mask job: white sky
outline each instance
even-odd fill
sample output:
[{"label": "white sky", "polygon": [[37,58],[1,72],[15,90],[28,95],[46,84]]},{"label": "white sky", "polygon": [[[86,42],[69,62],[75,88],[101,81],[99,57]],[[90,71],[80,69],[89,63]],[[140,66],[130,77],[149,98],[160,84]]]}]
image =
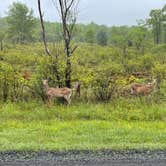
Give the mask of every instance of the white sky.
[{"label": "white sky", "polygon": [[[166,4],[166,0],[80,0],[79,11],[79,15],[78,22],[87,23],[94,22],[98,24],[103,24],[111,26],[114,25],[131,25],[136,24],[136,20],[143,19],[147,18],[151,9],[161,8]],[[38,0],[0,0],[0,15],[1,17],[5,16],[5,13],[7,13],[9,5],[11,4],[15,1],[19,1],[25,3],[28,7],[33,8],[35,14],[38,18],[37,1]],[[44,13],[45,19],[51,21],[58,21],[58,18],[55,6],[53,5],[52,0],[41,0],[42,5]]]}]

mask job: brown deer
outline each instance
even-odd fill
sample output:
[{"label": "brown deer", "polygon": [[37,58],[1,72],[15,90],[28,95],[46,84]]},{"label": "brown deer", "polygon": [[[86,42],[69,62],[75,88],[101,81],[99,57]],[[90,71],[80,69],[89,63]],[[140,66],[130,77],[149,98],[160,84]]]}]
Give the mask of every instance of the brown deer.
[{"label": "brown deer", "polygon": [[152,83],[144,84],[135,83],[131,85],[131,92],[132,96],[133,94],[138,95],[147,95],[151,93],[155,88],[156,84],[156,80],[154,79]]},{"label": "brown deer", "polygon": [[48,80],[43,80],[44,89],[47,97],[48,97],[48,101],[50,102],[52,98],[59,97],[60,97],[64,98],[67,102],[69,105],[71,101],[72,89],[66,87],[60,88],[49,87],[48,82]]}]

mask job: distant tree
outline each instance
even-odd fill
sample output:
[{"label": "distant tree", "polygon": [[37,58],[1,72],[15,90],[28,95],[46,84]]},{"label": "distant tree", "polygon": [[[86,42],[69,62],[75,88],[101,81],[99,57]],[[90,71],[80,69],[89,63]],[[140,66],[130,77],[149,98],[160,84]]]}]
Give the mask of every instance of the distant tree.
[{"label": "distant tree", "polygon": [[141,51],[143,55],[144,53],[144,49],[147,38],[148,31],[145,27],[141,26],[134,26],[134,28],[133,26],[129,32],[129,37],[132,43],[136,48],[136,49],[138,52]]},{"label": "distant tree", "polygon": [[124,67],[126,66],[127,50],[128,46],[132,44],[131,43],[129,36],[129,32],[130,28],[126,26],[122,26],[120,27],[112,27],[111,30],[111,43],[116,46],[120,48],[121,48],[122,52],[122,63]]},{"label": "distant tree", "polygon": [[9,26],[8,31],[8,35],[11,40],[16,43],[23,43],[27,42],[32,41],[33,37],[33,31],[35,27],[35,19],[33,15],[33,11],[31,8],[30,11],[26,5],[19,2],[15,2],[10,6],[9,10],[7,20]]},{"label": "distant tree", "polygon": [[162,11],[161,9],[153,9],[155,10],[151,10],[150,14],[150,18],[147,20],[148,24],[152,27],[152,31],[154,36],[154,43],[156,44],[160,44],[161,42],[162,26],[162,22],[163,18]]},{"label": "distant tree", "polygon": [[163,17],[162,22],[162,33],[163,39],[162,39],[165,44],[166,42],[166,4],[162,9],[162,13]]},{"label": "distant tree", "polygon": [[161,9],[155,9],[151,10],[150,15],[150,17],[151,18],[147,19],[148,26],[149,24],[152,29],[154,39],[154,43],[157,44],[164,43],[162,42],[166,43],[166,5],[163,5],[165,6]]},{"label": "distant tree", "polygon": [[90,28],[91,29],[88,29],[85,33],[85,42],[90,43],[94,43],[95,41],[95,34],[94,30]]},{"label": "distant tree", "polygon": [[96,40],[97,38],[97,43],[100,45],[104,46],[107,45],[108,40],[108,36],[106,31],[103,29],[102,29],[97,33]]},{"label": "distant tree", "polygon": [[5,35],[6,34],[2,31],[0,31],[0,50],[3,51],[3,42]]},{"label": "distant tree", "polygon": [[86,29],[86,25],[82,24],[77,24],[75,29],[75,33],[73,37],[73,40],[77,42],[85,42],[85,37],[86,39],[85,35],[85,32],[87,28]]}]

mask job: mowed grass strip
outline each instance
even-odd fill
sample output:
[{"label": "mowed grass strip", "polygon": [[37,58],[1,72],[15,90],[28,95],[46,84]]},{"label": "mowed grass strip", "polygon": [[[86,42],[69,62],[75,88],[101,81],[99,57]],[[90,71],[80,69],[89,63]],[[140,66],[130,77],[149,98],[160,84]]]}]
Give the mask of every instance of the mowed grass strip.
[{"label": "mowed grass strip", "polygon": [[116,121],[104,121],[94,120],[86,121],[82,120],[70,121],[57,121],[59,120],[25,122],[13,120],[9,120],[0,124],[0,151],[23,150],[35,151],[42,150],[53,150],[57,151],[66,150],[94,150],[113,149],[117,150],[119,149],[123,150],[128,149],[166,149],[166,126],[165,122],[146,122],[148,121],[140,122]]}]

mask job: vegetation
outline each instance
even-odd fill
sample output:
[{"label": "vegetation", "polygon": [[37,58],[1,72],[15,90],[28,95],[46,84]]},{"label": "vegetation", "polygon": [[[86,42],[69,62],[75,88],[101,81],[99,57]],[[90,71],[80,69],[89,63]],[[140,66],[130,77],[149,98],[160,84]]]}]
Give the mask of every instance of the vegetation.
[{"label": "vegetation", "polygon": [[166,113],[165,104],[159,106],[155,104],[147,106],[144,102],[141,106],[139,102],[134,102],[126,107],[127,102],[121,101],[115,101],[115,103],[109,104],[98,104],[94,105],[88,104],[77,104],[69,107],[63,106],[56,106],[49,108],[43,105],[35,103],[25,103],[15,104],[11,103],[0,105],[0,118],[1,122],[0,127],[1,137],[0,141],[1,151],[12,150],[71,150],[76,149],[81,150],[90,149],[88,150],[109,149],[154,149],[166,149],[166,134],[165,115]]},{"label": "vegetation", "polygon": [[[166,149],[166,127],[165,123],[166,119],[166,50],[164,24],[165,14],[165,7],[161,10],[159,15],[152,11],[148,20],[139,22],[137,26],[127,27],[129,26],[113,27],[100,26],[93,23],[88,25],[76,24],[75,15],[68,11],[68,17],[62,19],[62,23],[56,23],[44,22],[42,15],[40,21],[33,16],[33,12],[23,4],[15,3],[9,8],[9,15],[5,18],[0,18],[0,109],[0,133],[1,137],[0,142],[0,150],[50,150],[89,149],[93,150],[100,149],[138,149],[143,148],[162,149]],[[81,96],[79,97],[73,92],[71,105],[67,107],[62,99],[55,99],[49,106],[47,102],[48,97],[43,86],[43,79],[48,79],[50,87],[61,87],[68,86],[73,88],[76,82],[81,82]],[[156,87],[147,95],[131,95],[131,84],[135,83],[149,86],[153,79],[157,80]],[[40,28],[40,22],[44,25],[44,30]],[[160,23],[153,19],[157,17]],[[44,39],[45,50],[42,43]],[[25,24],[20,24],[23,19]]]},{"label": "vegetation", "polygon": [[33,36],[32,36],[34,28],[35,28],[35,19],[33,16],[33,11],[28,9],[26,5],[19,3],[14,2],[10,9],[8,13],[7,22],[9,27],[8,28],[8,36],[12,42],[19,43],[23,43],[31,41],[33,41]]},{"label": "vegetation", "polygon": [[79,103],[75,102],[70,106],[60,105],[56,105],[49,107],[41,102],[36,102],[27,103],[29,102],[11,103],[1,104],[0,107],[1,112],[0,113],[0,119],[2,122],[6,122],[9,120],[13,120],[25,122],[40,121],[54,120],[63,121],[87,120],[114,121],[123,121],[132,122],[139,121],[150,122],[154,121],[159,122],[165,122],[166,118],[165,113],[166,115],[165,103],[160,104],[151,104],[147,105],[146,101],[141,101],[141,103],[139,99],[133,99],[129,105],[127,100],[122,99],[120,100],[114,100],[110,103],[96,103],[98,104],[90,103]]},{"label": "vegetation", "polygon": [[[165,44],[148,50],[144,56],[136,56],[133,48],[127,49],[127,54],[124,66],[123,55],[120,48],[114,47],[103,47],[96,45],[90,46],[86,44],[80,44],[81,46],[76,51],[71,59],[72,65],[72,84],[74,85],[75,81],[79,80],[81,83],[81,98],[77,100],[93,102],[94,100],[100,101],[109,101],[110,99],[123,97],[129,99],[134,97],[130,95],[130,85],[135,82],[142,83],[150,82],[153,77],[157,78],[159,87],[149,96],[147,96],[147,102],[151,101],[162,102],[165,98],[165,77],[166,73],[165,68]],[[0,54],[1,63],[0,68],[0,93],[0,101],[30,101],[35,98],[39,100],[44,98],[42,90],[42,80],[48,78],[50,86],[58,86],[60,81],[61,86],[65,86],[65,64],[62,57],[59,57],[58,68],[60,75],[60,80],[57,80],[54,70],[53,62],[51,57],[45,56],[44,50],[42,48],[42,44],[36,44],[30,45],[19,45],[13,46],[9,45],[10,48],[6,48]],[[55,49],[50,44],[50,48]]]},{"label": "vegetation", "polygon": [[147,23],[148,21],[149,25],[151,25],[153,34],[154,36],[154,42],[157,44],[161,44],[159,43],[165,42],[165,31],[166,31],[165,27],[166,13],[165,15],[166,7],[165,5],[162,9],[155,9],[151,10],[150,15],[150,19],[148,19]]},{"label": "vegetation", "polygon": [[134,149],[165,149],[165,136],[166,138],[165,126],[163,122],[154,122],[150,123],[144,122],[134,122],[129,123],[123,122],[119,122],[93,121],[79,121],[61,122],[53,120],[55,121],[41,122],[36,122],[26,123],[11,121],[0,125],[1,128],[5,128],[5,130],[1,131],[1,138],[0,140],[1,150],[5,151],[14,150],[31,150],[35,151],[40,150],[90,150],[113,149],[117,150]]}]

